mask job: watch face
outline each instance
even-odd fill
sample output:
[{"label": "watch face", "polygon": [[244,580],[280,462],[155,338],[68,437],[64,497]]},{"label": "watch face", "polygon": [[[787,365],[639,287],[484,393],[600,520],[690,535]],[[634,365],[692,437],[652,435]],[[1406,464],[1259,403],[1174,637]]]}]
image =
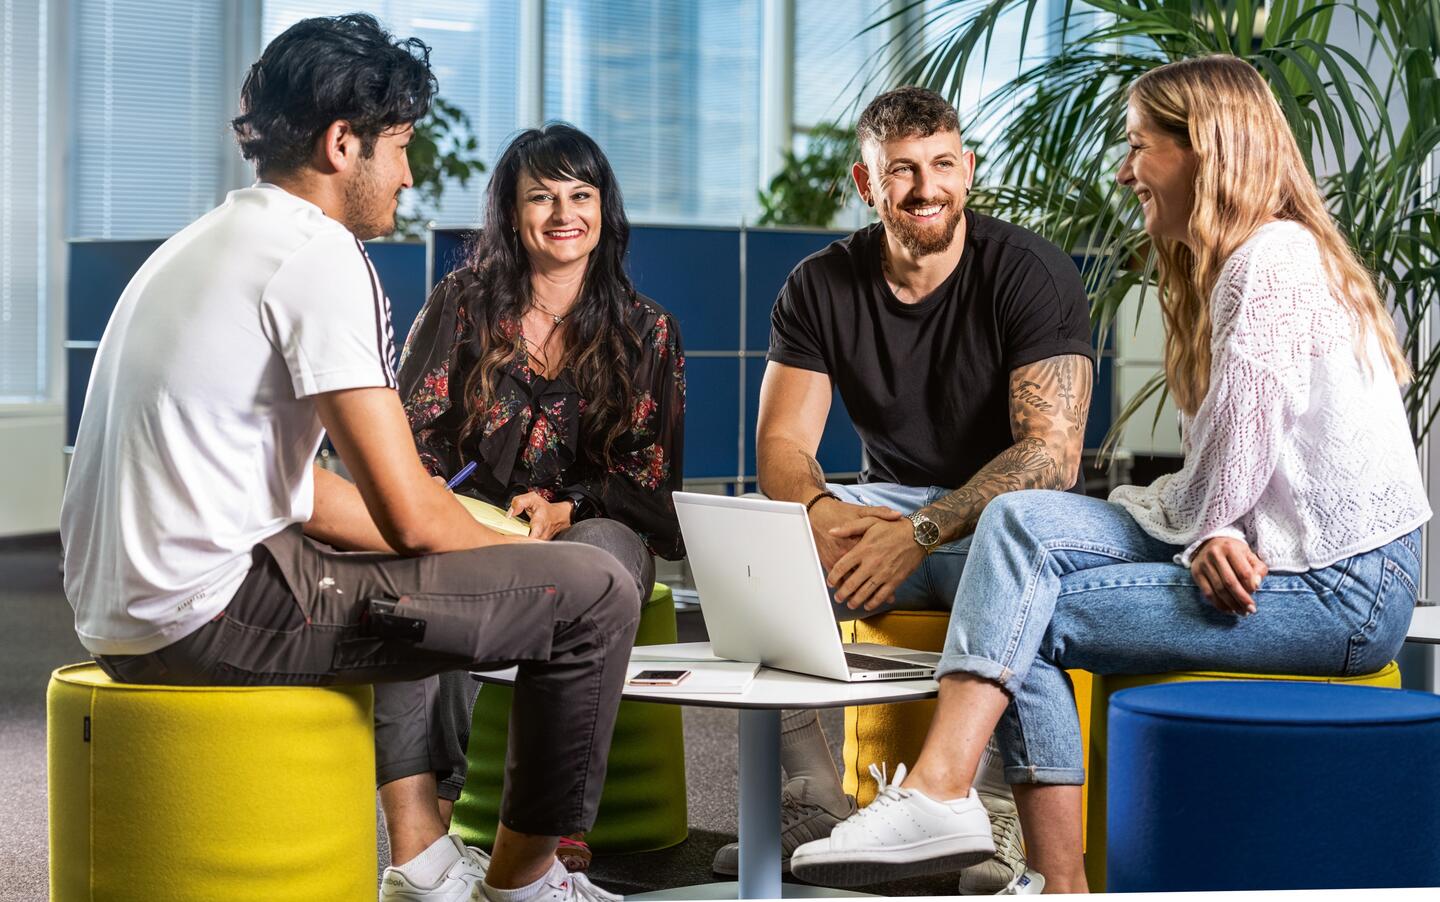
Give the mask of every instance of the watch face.
[{"label": "watch face", "polygon": [[938,525],[927,519],[917,519],[914,523],[914,536],[918,543],[927,548],[936,545],[940,538],[940,531]]}]

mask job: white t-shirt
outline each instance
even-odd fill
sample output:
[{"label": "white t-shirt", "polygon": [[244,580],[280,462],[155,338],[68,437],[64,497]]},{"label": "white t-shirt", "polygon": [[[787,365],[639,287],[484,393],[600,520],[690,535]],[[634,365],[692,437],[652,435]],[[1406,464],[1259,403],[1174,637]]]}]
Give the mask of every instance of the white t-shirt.
[{"label": "white t-shirt", "polygon": [[190,634],[224,610],[249,570],[253,546],[312,514],[314,492],[311,466],[323,435],[313,396],[342,389],[395,386],[393,336],[388,302],[360,241],[318,207],[275,186],[263,184],[232,192],[221,205],[164,243],[145,263],[124,291],[102,337],[93,366],[61,512],[66,594],[76,614],[78,637],[93,654],[140,654],[158,650]]}]

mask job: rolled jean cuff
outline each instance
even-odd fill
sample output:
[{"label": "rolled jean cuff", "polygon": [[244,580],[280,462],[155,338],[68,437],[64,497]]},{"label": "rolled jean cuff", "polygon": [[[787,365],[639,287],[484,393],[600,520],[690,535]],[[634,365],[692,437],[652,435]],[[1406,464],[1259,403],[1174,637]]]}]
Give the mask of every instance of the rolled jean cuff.
[{"label": "rolled jean cuff", "polygon": [[975,655],[948,653],[944,653],[937,665],[934,676],[937,681],[943,677],[955,673],[963,673],[982,678],[997,684],[1013,698],[1019,688],[1020,681],[1015,672],[990,659]]},{"label": "rolled jean cuff", "polygon": [[434,772],[429,756],[418,756],[394,762],[377,763],[376,785],[382,786],[390,782],[420,774],[430,773]]},{"label": "rolled jean cuff", "polygon": [[1085,781],[1085,772],[1083,768],[1067,768],[1024,766],[1007,766],[1004,771],[1005,781],[1010,784],[1083,785]]}]

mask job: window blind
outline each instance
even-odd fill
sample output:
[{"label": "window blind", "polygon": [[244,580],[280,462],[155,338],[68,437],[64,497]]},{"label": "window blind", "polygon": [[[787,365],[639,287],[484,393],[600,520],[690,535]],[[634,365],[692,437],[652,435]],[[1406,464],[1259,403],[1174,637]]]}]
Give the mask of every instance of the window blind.
[{"label": "window blind", "polygon": [[32,403],[48,400],[46,240],[47,236],[47,66],[48,26],[45,3],[32,0],[0,0],[0,404]]},{"label": "window blind", "polygon": [[71,237],[115,239],[167,237],[218,203],[226,189],[224,160],[236,152],[227,124],[236,100],[225,95],[225,0],[194,0],[180,5],[166,0],[72,0],[72,172],[69,190]]},{"label": "window blind", "polygon": [[665,0],[553,0],[544,6],[544,110],[546,118],[567,120],[596,138],[616,171],[632,221],[731,224],[754,218],[758,210],[761,16],[758,0],[708,0],[704,3],[676,3]]},{"label": "window blind", "polygon": [[872,0],[795,0],[794,57],[794,121],[797,129],[807,130],[822,122],[848,126],[853,125],[868,99],[865,78],[876,68],[874,60],[889,39],[892,27],[887,23],[867,31],[866,27],[892,13],[891,9]]}]

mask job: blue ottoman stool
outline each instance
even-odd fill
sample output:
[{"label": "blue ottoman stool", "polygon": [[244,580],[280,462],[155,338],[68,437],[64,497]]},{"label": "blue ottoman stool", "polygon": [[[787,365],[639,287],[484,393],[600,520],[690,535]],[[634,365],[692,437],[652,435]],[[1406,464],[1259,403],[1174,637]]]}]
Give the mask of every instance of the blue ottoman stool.
[{"label": "blue ottoman stool", "polygon": [[1109,722],[1109,851],[1106,889],[1111,892],[1245,890],[1440,886],[1440,696],[1403,690],[1291,682],[1217,682],[1156,685],[1118,692],[1111,700]]}]

